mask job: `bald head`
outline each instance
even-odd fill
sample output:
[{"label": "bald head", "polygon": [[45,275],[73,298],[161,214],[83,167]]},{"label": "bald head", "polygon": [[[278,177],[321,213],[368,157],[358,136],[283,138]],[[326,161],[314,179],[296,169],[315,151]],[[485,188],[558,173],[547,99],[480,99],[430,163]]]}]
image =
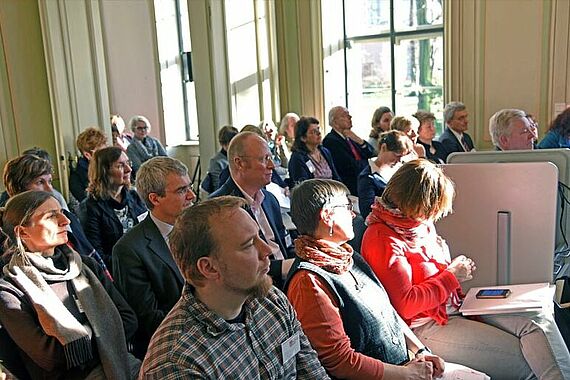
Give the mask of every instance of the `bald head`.
[{"label": "bald head", "polygon": [[336,106],[331,108],[328,115],[329,119],[329,125],[334,129],[341,133],[344,130],[352,128],[352,118],[347,108],[343,106]]},{"label": "bald head", "polygon": [[254,133],[250,132],[241,132],[231,140],[228,150],[228,155],[230,174],[233,180],[244,190],[249,194],[252,195],[271,181],[272,172],[275,166],[272,160],[272,155],[266,140]]}]

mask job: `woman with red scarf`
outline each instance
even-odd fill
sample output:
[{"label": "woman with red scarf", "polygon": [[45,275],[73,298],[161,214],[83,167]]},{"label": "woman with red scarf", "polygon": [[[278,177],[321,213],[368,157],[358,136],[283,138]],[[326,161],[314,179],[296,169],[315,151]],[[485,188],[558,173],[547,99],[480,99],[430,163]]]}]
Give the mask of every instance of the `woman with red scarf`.
[{"label": "woman with red scarf", "polygon": [[[353,379],[430,379],[434,376],[440,376],[443,371],[444,363],[440,358],[434,355],[418,340],[392,307],[384,289],[365,261],[346,243],[354,237],[352,220],[355,215],[348,197],[349,192],[346,186],[337,181],[325,179],[311,179],[301,183],[293,191],[291,205],[291,216],[301,235],[295,242],[297,257],[290,272],[286,287],[286,293],[295,309],[304,331],[328,373],[334,378]],[[408,350],[416,354],[409,362]]]},{"label": "woman with red scarf", "polygon": [[561,379],[570,378],[570,355],[554,322],[552,313],[546,310],[539,314],[512,314],[483,316],[477,321],[461,317],[458,311],[463,295],[460,283],[471,279],[476,268],[473,260],[461,255],[451,260],[448,246],[435,230],[434,222],[451,211],[454,192],[453,184],[438,167],[429,161],[420,159],[405,163],[392,177],[383,194],[372,207],[372,211],[367,220],[368,227],[363,239],[362,254],[384,286],[394,307],[424,344],[428,345],[447,361],[460,363],[486,373],[494,379],[524,379],[537,377],[541,379]]}]

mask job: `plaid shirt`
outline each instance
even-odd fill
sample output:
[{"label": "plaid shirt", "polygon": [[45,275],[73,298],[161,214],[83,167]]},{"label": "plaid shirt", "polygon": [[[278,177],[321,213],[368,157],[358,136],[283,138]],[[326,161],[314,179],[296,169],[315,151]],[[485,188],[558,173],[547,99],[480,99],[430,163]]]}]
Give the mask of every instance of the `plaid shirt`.
[{"label": "plaid shirt", "polygon": [[[154,334],[142,366],[139,379],[179,379],[183,378],[204,379],[329,379],[302,330],[293,308],[283,293],[274,287],[266,298],[249,300],[244,305],[245,323],[229,323],[213,312],[194,297],[191,286],[186,284],[180,299]],[[299,336],[300,350],[293,358],[283,363],[281,344],[296,334]]]}]

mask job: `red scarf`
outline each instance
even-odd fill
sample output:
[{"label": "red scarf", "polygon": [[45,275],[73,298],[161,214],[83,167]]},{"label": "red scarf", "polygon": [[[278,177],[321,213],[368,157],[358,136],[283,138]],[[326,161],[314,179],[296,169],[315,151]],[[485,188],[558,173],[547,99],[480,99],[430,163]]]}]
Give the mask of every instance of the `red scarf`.
[{"label": "red scarf", "polygon": [[340,244],[341,245],[332,243],[306,235],[300,235],[295,241],[295,247],[297,256],[329,272],[337,274],[342,274],[346,272],[352,267],[353,261],[352,257],[353,251],[352,247],[346,243]]}]

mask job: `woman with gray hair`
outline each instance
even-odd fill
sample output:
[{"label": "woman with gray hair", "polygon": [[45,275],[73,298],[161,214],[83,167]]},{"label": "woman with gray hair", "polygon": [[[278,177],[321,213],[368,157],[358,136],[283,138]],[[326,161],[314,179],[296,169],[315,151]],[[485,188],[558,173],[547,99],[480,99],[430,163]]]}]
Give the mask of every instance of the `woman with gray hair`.
[{"label": "woman with gray hair", "polygon": [[129,122],[130,129],[133,133],[133,138],[130,144],[127,148],[127,154],[132,164],[133,178],[136,178],[136,172],[142,163],[155,156],[167,156],[167,153],[161,143],[156,139],[148,135],[151,129],[151,125],[149,121],[145,116],[137,115],[131,118]]},{"label": "woman with gray hair", "polygon": [[[386,291],[365,261],[347,243],[354,235],[352,221],[355,216],[347,187],[339,182],[327,179],[309,179],[298,185],[293,191],[291,203],[291,216],[300,234],[295,242],[296,258],[285,287],[287,295],[295,309],[304,332],[318,355],[319,359],[331,377],[347,379],[430,379],[434,376],[441,376],[444,368],[443,360],[426,349],[397,314],[391,305]],[[408,358],[408,350],[415,354]]]}]

